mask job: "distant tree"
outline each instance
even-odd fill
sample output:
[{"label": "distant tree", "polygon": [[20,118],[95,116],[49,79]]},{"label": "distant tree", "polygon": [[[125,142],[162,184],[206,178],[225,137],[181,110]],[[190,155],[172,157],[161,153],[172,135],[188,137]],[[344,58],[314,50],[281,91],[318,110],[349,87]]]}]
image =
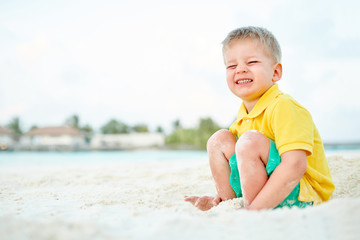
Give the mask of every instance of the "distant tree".
[{"label": "distant tree", "polygon": [[84,125],[86,126],[81,127],[81,129],[80,129],[82,133],[83,133],[85,137],[85,141],[88,143],[89,143],[94,132],[93,128],[88,124]]},{"label": "distant tree", "polygon": [[21,125],[19,117],[15,117],[5,126],[8,128],[14,133],[14,137],[15,141],[19,141],[20,137],[23,133],[22,128],[21,130]]},{"label": "distant tree", "polygon": [[24,132],[22,131],[19,117],[14,117],[7,125],[8,128],[12,130],[15,134],[20,135]]},{"label": "distant tree", "polygon": [[211,134],[220,129],[219,125],[218,125],[210,118],[201,118],[199,124],[199,130],[202,132],[211,133]]},{"label": "distant tree", "polygon": [[197,130],[193,128],[187,129],[179,128],[165,138],[165,143],[172,146],[173,147],[178,148],[187,147],[198,148],[197,144],[196,143],[197,137],[196,139],[197,134]]},{"label": "distant tree", "polygon": [[101,132],[104,134],[112,134],[129,133],[130,131],[130,127],[124,123],[116,120],[114,119],[111,120],[103,126],[101,128]]},{"label": "distant tree", "polygon": [[79,129],[80,129],[79,121],[80,123],[79,116],[75,114],[71,116],[65,121],[65,124],[74,128]]},{"label": "distant tree", "polygon": [[132,129],[133,131],[138,132],[149,132],[148,127],[147,125],[143,124],[138,124],[132,127]]},{"label": "distant tree", "polygon": [[93,132],[93,128],[88,124],[84,125],[86,126],[81,127],[81,129],[80,130],[84,132],[91,133]]},{"label": "distant tree", "polygon": [[85,140],[85,141],[89,143],[94,132],[93,128],[88,124],[87,124],[83,126],[80,125],[80,119],[78,115],[76,114],[73,115],[66,119],[65,124],[69,126],[79,130],[84,134]]},{"label": "distant tree", "polygon": [[179,129],[177,128],[181,128],[181,123],[179,119],[178,119],[173,122],[173,126],[174,130]]},{"label": "distant tree", "polygon": [[206,144],[211,135],[220,129],[220,126],[215,123],[211,118],[201,118],[199,123],[198,134],[198,142],[200,149],[206,149]]},{"label": "distant tree", "polygon": [[197,128],[192,128],[186,129],[179,127],[175,129],[171,134],[166,137],[166,144],[172,147],[177,148],[190,147],[196,149],[202,149],[202,150],[206,149],[206,145],[207,141],[211,135],[215,132],[221,128],[210,118],[203,118],[199,120],[199,124]]},{"label": "distant tree", "polygon": [[159,126],[156,128],[156,132],[159,133],[164,133],[164,129],[160,126]]}]

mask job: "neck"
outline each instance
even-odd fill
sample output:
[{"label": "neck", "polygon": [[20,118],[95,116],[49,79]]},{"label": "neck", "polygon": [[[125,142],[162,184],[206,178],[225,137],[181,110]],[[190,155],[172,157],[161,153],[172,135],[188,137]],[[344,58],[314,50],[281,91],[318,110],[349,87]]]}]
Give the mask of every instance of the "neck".
[{"label": "neck", "polygon": [[258,100],[258,99],[254,101],[244,101],[244,104],[248,114],[249,114],[256,104]]}]

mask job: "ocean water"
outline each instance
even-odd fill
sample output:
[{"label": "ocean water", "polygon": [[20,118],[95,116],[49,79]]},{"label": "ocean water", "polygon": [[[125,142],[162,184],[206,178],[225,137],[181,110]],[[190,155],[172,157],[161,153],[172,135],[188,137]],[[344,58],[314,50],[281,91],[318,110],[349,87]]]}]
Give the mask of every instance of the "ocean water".
[{"label": "ocean water", "polygon": [[207,160],[207,155],[206,151],[179,151],[173,150],[165,151],[156,151],[153,150],[149,151],[106,151],[62,152],[39,152],[33,151],[25,152],[27,151],[13,152],[0,152],[0,166],[3,164],[29,164],[33,165],[52,164],[67,164],[96,163],[101,162],[105,163],[122,162],[148,162],[171,161],[175,161],[180,160],[184,161],[199,160]]},{"label": "ocean water", "polygon": [[[207,161],[208,159],[206,151],[202,151],[166,150],[162,151],[150,150],[146,151],[144,150],[138,151],[100,151],[58,152],[52,151],[46,152],[28,151],[30,152],[22,151],[10,151],[0,152],[0,166],[4,164],[38,165],[81,164],[99,163],[130,162],[128,163],[137,162],[148,162],[175,161],[179,160],[184,161],[189,161],[196,160]],[[358,153],[360,150],[359,148],[329,148],[324,150],[327,155],[341,154],[345,153],[350,155],[353,153]]]}]

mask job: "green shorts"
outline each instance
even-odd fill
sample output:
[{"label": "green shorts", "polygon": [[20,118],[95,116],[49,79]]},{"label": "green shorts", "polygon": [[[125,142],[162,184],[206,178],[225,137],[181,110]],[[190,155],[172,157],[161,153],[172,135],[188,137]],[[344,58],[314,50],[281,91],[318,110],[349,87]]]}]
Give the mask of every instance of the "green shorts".
[{"label": "green shorts", "polygon": [[[236,155],[234,154],[229,160],[229,164],[231,169],[230,184],[236,194],[237,198],[242,197],[242,193],[239,174],[238,169]],[[311,202],[303,202],[298,200],[298,197],[300,188],[300,184],[298,183],[291,193],[277,206],[274,208],[280,208],[285,206],[290,207],[296,206],[300,208],[306,208],[304,207],[314,204]],[[270,177],[272,173],[275,169],[280,163],[281,159],[275,144],[272,140],[270,140],[271,144],[270,149],[268,162],[266,166],[266,171],[269,177]]]}]

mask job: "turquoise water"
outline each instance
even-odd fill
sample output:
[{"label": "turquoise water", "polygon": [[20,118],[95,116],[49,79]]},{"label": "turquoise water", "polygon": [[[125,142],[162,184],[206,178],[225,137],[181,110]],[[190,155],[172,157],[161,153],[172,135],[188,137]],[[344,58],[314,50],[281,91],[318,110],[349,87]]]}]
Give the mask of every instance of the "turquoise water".
[{"label": "turquoise water", "polygon": [[[186,151],[171,150],[167,151],[95,151],[73,152],[38,152],[34,151],[26,152],[0,152],[0,166],[3,164],[36,164],[57,164],[61,163],[68,164],[74,163],[79,164],[79,163],[116,162],[141,162],[164,161],[172,161],[181,160],[185,161],[198,160],[202,160],[207,161],[207,155],[206,151]],[[328,148],[330,149],[326,149],[326,154],[332,154],[346,150],[349,151],[359,151],[360,149]]]},{"label": "turquoise water", "polygon": [[0,152],[0,164],[23,163],[35,164],[68,163],[84,163],[107,162],[140,162],[163,161],[187,160],[202,159],[207,159],[207,153],[204,151],[98,151],[76,152],[17,152]]}]

